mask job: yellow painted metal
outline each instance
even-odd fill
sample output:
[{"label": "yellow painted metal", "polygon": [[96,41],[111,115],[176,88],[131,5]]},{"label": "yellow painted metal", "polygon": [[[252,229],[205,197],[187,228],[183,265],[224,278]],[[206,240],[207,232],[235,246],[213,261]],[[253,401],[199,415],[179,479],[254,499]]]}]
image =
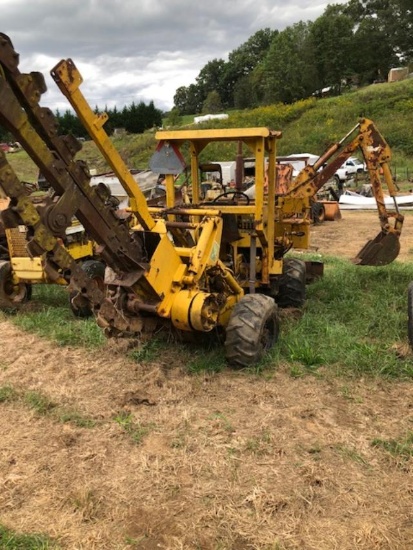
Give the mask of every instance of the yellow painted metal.
[{"label": "yellow painted metal", "polygon": [[79,88],[83,80],[72,60],[68,59],[59,62],[52,71],[52,75],[61,91],[65,95],[81,121],[95,142],[104,157],[118,178],[124,188],[127,192],[130,199],[130,207],[144,228],[149,230],[153,228],[155,223],[148,210],[146,200],[137,183],[130,172],[119,153],[113,145],[109,137],[103,128],[104,123],[108,120],[107,113],[97,114],[93,112]]},{"label": "yellow painted metal", "polygon": [[272,275],[281,275],[283,272],[283,265],[284,263],[282,259],[277,259],[279,260],[274,260],[270,269],[269,270],[269,274]]},{"label": "yellow painted metal", "polygon": [[273,137],[280,138],[282,134],[278,131],[273,131],[266,127],[253,127],[251,128],[234,128],[218,129],[196,130],[164,130],[158,131],[155,135],[157,140],[173,141],[178,144],[185,141],[204,142],[209,143],[213,141],[231,141],[242,140],[252,138],[267,138],[271,136]]},{"label": "yellow painted metal", "polygon": [[[219,203],[211,203],[208,207],[196,209],[194,208],[181,208],[173,212],[183,215],[198,217],[202,217],[206,216],[210,217],[215,216],[219,216],[222,214],[231,214],[254,215],[256,210],[255,205],[238,204],[230,205],[222,205]],[[154,214],[161,214],[164,209],[157,207],[149,207],[150,212]]]},{"label": "yellow painted metal", "polygon": [[229,295],[223,306],[221,308],[219,312],[218,321],[219,325],[223,326],[227,326],[231,316],[232,311],[237,302],[241,299],[244,294],[244,293],[237,294]]},{"label": "yellow painted metal", "polygon": [[[275,261],[275,203],[276,181],[276,142],[275,144],[276,137],[270,137],[268,141],[268,153],[267,184],[267,189],[263,189],[267,194],[266,218],[267,228],[267,239],[269,244],[267,257],[268,265],[268,273],[273,272],[273,265]],[[265,180],[265,171],[264,173],[264,182]]]},{"label": "yellow painted metal", "polygon": [[215,297],[211,294],[197,290],[195,287],[194,289],[185,289],[181,291],[176,295],[172,306],[171,317],[172,322],[175,327],[181,330],[188,331],[194,330],[204,332],[208,332],[216,326],[219,310]]},{"label": "yellow painted metal", "polygon": [[200,234],[199,239],[191,253],[188,268],[189,275],[185,278],[184,282],[187,284],[192,284],[200,279],[207,265],[213,265],[218,262],[220,249],[222,230],[222,219],[217,217],[213,218],[206,218],[202,224],[202,230]]},{"label": "yellow painted metal", "polygon": [[232,272],[223,265],[222,262],[217,263],[220,267],[222,271],[222,276],[225,281],[228,285],[233,293],[239,297],[238,300],[244,293],[244,291],[237,281]]},{"label": "yellow painted metal", "polygon": [[[160,241],[153,254],[150,263],[149,270],[145,275],[146,279],[161,299],[159,309],[162,313],[162,316],[168,316],[174,297],[175,289],[174,282],[178,284],[178,291],[181,285],[180,280],[183,276],[186,270],[186,265],[184,271],[178,271],[182,265],[182,261],[168,235],[166,233],[160,236]],[[177,282],[176,278],[176,273],[180,274]]]},{"label": "yellow painted metal", "polygon": [[171,311],[171,319],[172,323],[177,329],[187,331],[191,331],[193,330],[191,326],[189,316],[189,312],[193,298],[194,298],[198,291],[197,289],[187,289],[179,292],[175,296]]},{"label": "yellow painted metal", "polygon": [[[169,209],[170,208],[174,207],[175,203],[175,187],[174,183],[175,183],[173,174],[166,174],[165,176],[166,194],[166,205]],[[174,216],[170,216],[169,219],[174,219]]]},{"label": "yellow painted metal", "polygon": [[310,242],[310,219],[304,220],[297,218],[287,218],[280,222],[275,223],[275,232],[276,238],[289,240],[295,249],[308,249]]},{"label": "yellow painted metal", "polygon": [[29,254],[27,250],[27,241],[26,236],[27,230],[26,226],[18,226],[18,227],[7,229],[5,229],[6,239],[10,257],[29,257]]},{"label": "yellow painted metal", "polygon": [[213,329],[216,325],[218,317],[219,309],[216,297],[214,295],[203,292],[197,293],[192,301],[189,309],[190,323],[194,330],[208,332]]},{"label": "yellow painted metal", "polygon": [[76,260],[83,258],[89,257],[94,255],[94,249],[93,244],[90,240],[85,243],[77,243],[77,242],[66,245],[65,247],[70,253],[72,257]]},{"label": "yellow painted metal", "polygon": [[11,257],[11,263],[13,274],[17,280],[22,281],[42,283],[46,282],[46,278],[41,258],[39,257],[34,258],[26,257]]},{"label": "yellow painted metal", "polygon": [[195,204],[199,204],[200,200],[200,176],[198,168],[199,163],[199,159],[198,157],[199,153],[199,149],[194,142],[191,141],[190,144],[191,166],[192,190],[192,200]]},{"label": "yellow painted metal", "polygon": [[27,257],[11,257],[11,263],[12,269],[15,275],[19,280],[28,281],[38,281],[45,282],[45,277],[42,262],[40,257],[33,258]]}]

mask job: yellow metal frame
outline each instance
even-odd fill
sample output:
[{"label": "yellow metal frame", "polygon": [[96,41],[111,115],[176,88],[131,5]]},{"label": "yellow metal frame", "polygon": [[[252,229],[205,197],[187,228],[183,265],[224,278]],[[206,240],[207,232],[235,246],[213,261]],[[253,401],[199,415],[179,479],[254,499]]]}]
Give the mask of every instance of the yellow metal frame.
[{"label": "yellow metal frame", "polygon": [[[194,205],[200,202],[199,156],[206,146],[212,142],[241,142],[247,146],[255,160],[255,172],[256,192],[254,204],[250,205],[239,204],[232,206],[224,206],[212,203],[208,206],[208,210],[218,212],[222,215],[226,214],[249,215],[253,218],[254,235],[258,240],[257,246],[262,249],[266,260],[263,265],[262,280],[265,284],[269,282],[269,275],[280,274],[280,267],[274,256],[276,231],[275,213],[276,149],[276,140],[282,138],[282,133],[265,127],[246,128],[197,130],[158,131],[155,136],[157,140],[170,143],[179,149],[185,143],[189,143],[192,185],[192,198]],[[268,175],[268,186],[265,190],[266,171]],[[167,204],[171,207],[173,203],[167,199]],[[156,214],[158,209],[149,209]],[[199,210],[193,214],[199,216]],[[168,187],[167,195],[171,196]]]},{"label": "yellow metal frame", "polygon": [[[241,231],[241,238],[251,250],[251,256],[257,249],[260,256],[260,284],[270,284],[270,275],[282,273],[282,263],[275,259],[276,219],[275,205],[276,155],[276,140],[281,137],[281,132],[274,132],[267,128],[166,131],[157,132],[156,139],[172,146],[171,150],[177,152],[185,144],[189,145],[192,187],[192,199],[194,206],[176,208],[174,175],[166,170],[166,208],[149,208],[143,195],[119,154],[114,148],[103,128],[108,115],[93,113],[79,89],[82,78],[71,59],[62,61],[52,70],[52,75],[62,92],[68,99],[81,121],[127,192],[130,199],[130,209],[140,224],[131,230],[141,234],[141,238],[145,243],[146,233],[151,233],[151,252],[146,273],[132,284],[127,283],[134,293],[129,293],[128,309],[135,311],[153,311],[162,317],[169,318],[176,327],[182,330],[208,331],[218,324],[227,324],[233,305],[245,294],[231,270],[220,260],[223,220],[226,215],[246,216],[252,229]],[[256,197],[253,205],[225,205],[211,203],[204,207],[200,203],[200,185],[199,158],[201,153],[209,143],[222,141],[243,142],[255,158]],[[221,280],[220,290],[208,291],[208,279],[213,272]],[[169,231],[178,235],[180,230],[189,232],[191,239],[181,234],[183,246],[176,246],[170,238]],[[127,286],[122,279],[117,277],[114,283]],[[268,189],[264,188],[268,172]],[[192,239],[195,245],[184,245]],[[234,242],[236,256],[238,245]]]}]

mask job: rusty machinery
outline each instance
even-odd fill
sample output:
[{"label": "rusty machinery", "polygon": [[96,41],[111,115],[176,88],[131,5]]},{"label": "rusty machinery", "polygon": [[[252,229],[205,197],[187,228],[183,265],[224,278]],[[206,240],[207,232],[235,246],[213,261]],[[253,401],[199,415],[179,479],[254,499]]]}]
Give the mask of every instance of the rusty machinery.
[{"label": "rusty machinery", "polygon": [[[37,165],[55,191],[56,199],[45,208],[36,208],[2,152],[0,152],[0,186],[10,200],[10,204],[2,213],[2,221],[7,230],[23,225],[27,228],[27,251],[31,257],[43,256],[47,272],[58,274],[70,284],[78,308],[91,303],[98,324],[108,336],[137,335],[148,338],[159,325],[171,326],[179,332],[200,334],[215,331],[223,336],[227,361],[236,368],[255,364],[278,339],[279,321],[277,305],[302,305],[305,298],[306,265],[303,261],[283,258],[290,248],[308,248],[309,222],[305,215],[314,186],[320,184],[316,166],[284,196],[276,196],[276,142],[282,134],[265,128],[256,128],[157,132],[158,146],[151,162],[165,175],[166,205],[149,207],[141,191],[103,129],[108,115],[93,113],[80,90],[81,76],[71,60],[63,60],[50,72],[127,192],[134,225],[118,216],[116,210],[98,189],[90,186],[90,176],[86,164],[74,158],[81,145],[73,136],[58,136],[56,119],[50,110],[39,105],[39,101],[46,88],[43,76],[39,73],[22,74],[18,68],[19,58],[8,36],[0,33],[0,123],[12,133]],[[254,157],[256,191],[254,202],[237,189],[227,192],[211,201],[203,202],[201,196],[199,156],[210,142],[232,142],[246,146]],[[62,238],[74,215],[97,246],[98,255],[106,265],[104,288],[87,275],[63,245]],[[192,182],[192,204],[176,205],[175,176],[185,168],[181,147],[189,147]],[[382,228],[382,240],[400,228],[393,230],[388,224]],[[14,279],[5,280],[0,269],[0,285],[14,285]],[[268,186],[264,184],[268,172]]]},{"label": "rusty machinery", "polygon": [[[402,229],[404,217],[399,211],[396,199],[397,191],[390,169],[391,152],[389,146],[373,122],[366,118],[361,118],[359,122],[344,136],[340,142],[334,144],[324,152],[314,164],[305,166],[289,186],[287,193],[280,198],[283,213],[300,211],[295,204],[296,200],[300,200],[307,204],[306,211],[316,196],[317,192],[328,182],[338,168],[351,156],[358,151],[362,154],[367,167],[373,194],[376,202],[381,229],[376,238],[367,242],[354,259],[355,263],[359,265],[385,265],[391,262],[397,257],[400,250],[400,236]],[[394,210],[390,211],[386,208],[383,190],[385,185],[394,202]]]}]

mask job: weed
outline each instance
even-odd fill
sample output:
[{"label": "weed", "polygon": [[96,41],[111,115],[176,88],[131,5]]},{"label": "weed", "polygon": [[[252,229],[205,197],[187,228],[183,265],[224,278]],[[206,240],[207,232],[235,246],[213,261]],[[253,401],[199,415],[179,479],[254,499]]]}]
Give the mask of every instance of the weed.
[{"label": "weed", "polygon": [[247,440],[245,446],[245,450],[255,455],[260,456],[273,453],[274,449],[272,443],[272,438],[270,433],[268,430],[264,430],[255,437],[251,438]]},{"label": "weed", "polygon": [[[97,423],[92,419],[87,417],[76,411],[66,409],[60,406],[43,394],[36,391],[29,391],[20,395],[16,391],[11,388],[8,388],[4,391],[5,399],[20,399],[37,413],[42,416],[49,416],[62,423],[72,423],[78,427],[87,428],[93,428]],[[0,402],[2,393],[0,389]]]},{"label": "weed", "polygon": [[134,443],[138,444],[138,445],[142,443],[143,439],[150,431],[154,426],[152,425],[145,426],[139,423],[134,421],[132,415],[125,411],[121,411],[114,419],[123,429],[131,438]]},{"label": "weed", "polygon": [[322,448],[319,443],[315,443],[314,445],[309,448],[308,449],[308,453],[312,455],[314,455],[318,457],[322,451]]},{"label": "weed", "polygon": [[324,357],[314,345],[308,341],[302,341],[294,340],[290,343],[287,343],[287,347],[289,356],[291,361],[298,362],[310,368],[317,367],[325,362]]},{"label": "weed", "polygon": [[96,421],[83,415],[76,411],[72,411],[64,410],[60,412],[56,411],[56,415],[59,421],[63,423],[71,423],[78,427],[83,428],[92,428],[96,425]]},{"label": "weed", "polygon": [[305,376],[306,372],[304,368],[302,366],[298,365],[292,365],[290,368],[290,376],[293,378],[300,378],[304,376]]},{"label": "weed", "polygon": [[405,460],[410,459],[413,455],[413,432],[408,432],[405,437],[405,438],[399,441],[395,440],[396,439],[385,440],[377,438],[372,441],[372,446],[376,448],[381,448],[383,449],[395,457],[401,458]]},{"label": "weed", "polygon": [[344,385],[341,389],[341,394],[343,398],[348,400],[353,401],[357,403],[361,403],[362,402],[362,398],[353,396],[350,389],[347,385]]},{"label": "weed", "polygon": [[366,465],[368,465],[368,463],[354,448],[350,448],[344,445],[335,445],[335,448],[343,457],[348,458],[356,462]]},{"label": "weed", "polygon": [[81,515],[83,522],[90,522],[96,520],[98,516],[101,509],[101,498],[96,495],[95,491],[86,488],[69,496],[69,500],[75,511]]},{"label": "weed", "polygon": [[17,393],[13,387],[8,385],[1,387],[0,388],[0,404],[1,402],[10,401],[17,398]]},{"label": "weed", "polygon": [[35,391],[28,391],[24,396],[24,400],[27,405],[41,415],[46,415],[50,413],[57,405],[47,397],[40,393]]},{"label": "weed", "polygon": [[208,417],[213,420],[217,420],[219,425],[227,432],[232,433],[236,431],[227,418],[224,414],[218,411],[214,413]]},{"label": "weed", "polygon": [[41,534],[23,534],[17,533],[1,525],[0,526],[0,550],[58,550],[59,546],[48,537]]},{"label": "weed", "polygon": [[137,548],[135,549],[141,548],[141,544],[147,539],[146,535],[139,537],[139,539],[131,537],[126,537],[125,539],[125,543],[132,546],[132,547]]},{"label": "weed", "polygon": [[222,347],[218,347],[213,350],[197,350],[193,355],[187,366],[188,372],[195,374],[201,372],[220,372],[225,368],[226,364],[224,354]]},{"label": "weed", "polygon": [[150,362],[156,360],[159,356],[165,349],[167,345],[165,341],[157,338],[153,338],[145,342],[141,345],[139,349],[135,349],[129,353],[130,358],[136,361],[141,362]]}]

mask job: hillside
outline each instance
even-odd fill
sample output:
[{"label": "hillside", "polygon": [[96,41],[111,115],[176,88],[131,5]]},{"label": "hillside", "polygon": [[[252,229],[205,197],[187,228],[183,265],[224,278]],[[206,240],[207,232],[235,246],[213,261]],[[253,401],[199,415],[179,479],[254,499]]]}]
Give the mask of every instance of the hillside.
[{"label": "hillside", "polygon": [[[276,130],[282,130],[283,136],[278,145],[278,152],[282,155],[306,152],[320,154],[332,143],[341,139],[357,122],[359,116],[366,116],[374,121],[391,146],[393,154],[392,167],[400,179],[409,179],[413,171],[413,80],[406,80],[401,82],[376,84],[335,97],[320,99],[311,98],[297,102],[291,105],[277,104],[250,110],[230,112],[228,121],[212,121],[197,125],[197,128],[209,128],[267,126]],[[140,135],[123,135],[114,137],[113,142],[130,168],[146,169],[156,144],[154,132],[148,132]],[[35,181],[37,177],[37,170],[24,151],[10,155],[10,162],[24,181]],[[93,142],[85,142],[78,158],[86,160],[91,168],[100,173],[109,169]],[[219,149],[208,149],[204,154],[205,160],[232,160],[236,152],[228,147],[219,145]],[[181,120],[187,124],[188,116]]]}]

